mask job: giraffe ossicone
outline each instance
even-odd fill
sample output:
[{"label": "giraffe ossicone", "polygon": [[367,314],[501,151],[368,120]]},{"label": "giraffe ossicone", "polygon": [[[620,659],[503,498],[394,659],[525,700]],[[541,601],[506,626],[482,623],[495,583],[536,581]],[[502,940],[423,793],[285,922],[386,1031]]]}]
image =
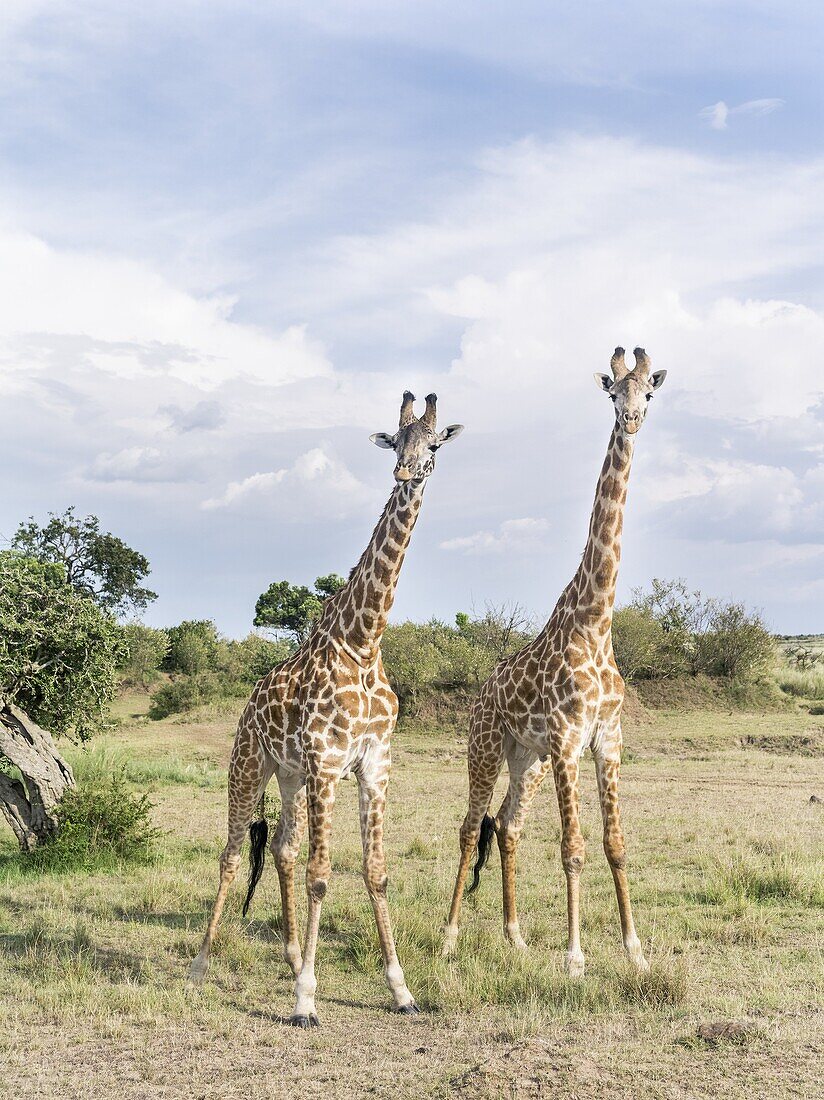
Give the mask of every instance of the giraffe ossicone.
[{"label": "giraffe ossicone", "polygon": [[[206,973],[210,952],[226,897],[240,865],[240,851],[255,810],[272,776],[276,777],[281,797],[281,814],[270,845],[278,873],[282,903],[284,956],[295,977],[295,1008],[288,1022],[299,1027],[317,1027],[315,962],[322,904],[331,878],[330,843],[332,813],[338,781],[352,773],[358,780],[364,878],[376,921],[386,980],[397,1012],[408,1015],[418,1012],[397,957],[387,901],[387,877],[383,843],[383,824],[390,770],[390,739],[397,720],[398,702],[384,671],[380,647],[396,585],[438,449],[463,431],[462,424],[436,431],[436,396],[430,393],[420,419],[414,413],[414,396],[407,391],[403,396],[397,432],[373,434],[372,442],[396,452],[395,485],[367,547],[342,590],[325,601],[320,619],[299,649],[258,683],[241,716],[230,760],[228,788],[228,841],[221,855],[219,889],[200,952],[189,969],[189,983],[199,985]],[[302,951],[298,937],[294,880],[295,865],[306,824],[309,828],[309,851],[306,874],[308,917]],[[264,820],[252,825],[252,858],[245,914],[262,870],[268,829]]]},{"label": "giraffe ossicone", "polygon": [[[666,371],[651,372],[651,362],[643,348],[634,349],[635,367],[627,368],[624,349],[617,347],[611,359],[611,374],[595,374],[596,382],[614,402],[615,421],[596,491],[587,542],[578,570],[561,595],[544,629],[522,651],[500,662],[482,688],[471,710],[468,747],[469,808],[460,831],[460,861],[443,943],[444,955],[456,948],[462,899],[472,856],[477,852],[472,890],[487,859],[492,838],[496,835],[502,863],[504,936],[516,947],[524,947],[516,909],[516,850],[530,804],[548,772],[553,772],[562,825],[561,853],[567,888],[568,941],[565,964],[571,978],[584,975],[585,961],[580,942],[580,880],[586,850],[580,826],[579,762],[586,747],[593,752],[603,823],[603,843],[615,885],[623,943],[630,960],[640,969],[648,968],[635,928],[629,894],[624,841],[620,823],[618,784],[622,742],[620,719],[625,687],[614,659],[611,630],[628,480],[636,436],[646,416],[649,402],[666,377]],[[503,802],[494,818],[488,814],[494,787],[505,761],[509,769],[509,786]]]}]

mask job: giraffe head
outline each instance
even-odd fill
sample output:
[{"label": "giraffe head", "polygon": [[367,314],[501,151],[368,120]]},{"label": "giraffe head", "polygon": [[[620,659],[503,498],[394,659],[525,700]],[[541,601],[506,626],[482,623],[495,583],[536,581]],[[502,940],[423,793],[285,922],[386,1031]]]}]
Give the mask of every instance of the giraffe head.
[{"label": "giraffe head", "polygon": [[626,367],[623,348],[617,346],[611,360],[612,376],[599,373],[594,374],[597,385],[609,395],[615,406],[616,420],[619,428],[627,434],[635,434],[640,428],[646,416],[647,408],[655,390],[663,384],[668,371],[662,370],[650,373],[651,361],[643,348],[634,348],[635,364],[633,370]]},{"label": "giraffe head", "polygon": [[397,458],[394,474],[396,482],[423,481],[429,476],[434,468],[436,451],[445,443],[456,437],[463,431],[463,425],[453,424],[438,432],[436,426],[436,394],[429,394],[426,398],[426,408],[421,417],[416,417],[414,411],[415,395],[405,390],[402,401],[398,431],[393,435],[381,432],[370,436],[371,441],[380,447],[394,450]]}]

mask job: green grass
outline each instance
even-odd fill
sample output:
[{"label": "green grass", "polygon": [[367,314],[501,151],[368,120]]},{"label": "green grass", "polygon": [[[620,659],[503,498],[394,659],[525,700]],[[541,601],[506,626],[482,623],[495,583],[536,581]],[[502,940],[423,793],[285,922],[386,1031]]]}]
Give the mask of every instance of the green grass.
[{"label": "green grass", "polygon": [[776,681],[781,690],[792,697],[802,699],[820,701],[824,700],[824,666],[817,666],[812,669],[802,671],[785,665],[780,667],[775,674]]},{"label": "green grass", "polygon": [[[9,833],[0,837],[0,1058],[12,1059],[4,1081],[10,1095],[85,1098],[116,1090],[123,1096],[289,1096],[293,1095],[488,1096],[533,1095],[516,1081],[547,1081],[558,1095],[779,1097],[817,1089],[821,1023],[814,1010],[824,995],[820,934],[822,896],[821,807],[808,802],[820,785],[820,761],[805,755],[778,756],[746,741],[748,737],[804,737],[809,731],[809,715],[691,711],[652,715],[624,734],[633,761],[621,780],[631,888],[639,931],[652,968],[640,977],[629,967],[622,952],[613,885],[600,843],[601,831],[592,764],[582,767],[583,826],[588,852],[582,883],[582,943],[587,959],[586,977],[575,983],[564,974],[565,898],[555,797],[549,782],[535,800],[519,851],[518,897],[526,954],[507,946],[501,932],[500,866],[495,849],[478,892],[466,900],[457,955],[441,958],[441,930],[455,872],[458,828],[465,811],[464,733],[406,722],[396,734],[386,831],[390,903],[400,959],[423,1014],[413,1023],[390,1015],[372,914],[361,876],[356,783],[341,783],[333,822],[333,877],[323,910],[318,957],[318,1004],[324,1029],[305,1034],[282,1028],[279,1017],[292,1009],[293,981],[281,957],[277,878],[269,858],[250,919],[241,918],[242,880],[230,894],[206,984],[188,996],[182,980],[198,945],[214,895],[225,824],[225,766],[235,723],[230,719],[197,724],[126,722],[117,736],[70,755],[83,781],[122,770],[133,793],[149,790],[161,835],[154,863],[22,875]],[[696,1061],[696,1028],[705,1021],[742,1018],[760,1021],[741,1064],[720,1045],[710,1060]],[[301,867],[298,873],[299,917],[305,917]],[[93,1052],[63,1069],[71,1050]]]}]

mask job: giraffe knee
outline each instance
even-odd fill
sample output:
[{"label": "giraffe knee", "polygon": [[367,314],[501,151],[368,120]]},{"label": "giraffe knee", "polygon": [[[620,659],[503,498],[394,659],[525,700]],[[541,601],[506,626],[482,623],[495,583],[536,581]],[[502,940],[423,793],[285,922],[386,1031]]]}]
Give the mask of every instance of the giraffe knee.
[{"label": "giraffe knee", "polygon": [[460,829],[459,834],[460,847],[461,851],[474,850],[478,842],[480,834],[480,829],[464,820],[464,822]]},{"label": "giraffe knee", "polygon": [[297,852],[292,846],[285,842],[281,842],[275,839],[270,846],[270,849],[278,872],[283,873],[289,873],[293,871],[296,862]]},{"label": "giraffe knee", "polygon": [[609,833],[604,835],[604,848],[607,859],[611,867],[618,869],[623,869],[626,865],[626,854],[623,836],[619,833]]},{"label": "giraffe knee", "polygon": [[387,892],[388,881],[388,877],[384,868],[375,867],[365,864],[363,868],[363,875],[366,886],[370,894],[380,896],[385,896]]},{"label": "giraffe knee", "polygon": [[306,883],[309,897],[317,901],[322,901],[326,895],[331,874],[331,865],[328,860],[321,863],[311,863],[307,868]]},{"label": "giraffe knee", "polygon": [[563,839],[561,847],[562,865],[567,874],[577,875],[582,872],[585,861],[585,843],[582,836],[577,836]]},{"label": "giraffe knee", "polygon": [[224,849],[220,857],[219,863],[221,875],[225,876],[231,880],[235,878],[241,862],[241,855],[229,849]]},{"label": "giraffe knee", "polygon": [[520,830],[512,822],[502,823],[496,822],[496,833],[499,847],[502,853],[510,854],[515,852],[518,842],[520,834]]}]

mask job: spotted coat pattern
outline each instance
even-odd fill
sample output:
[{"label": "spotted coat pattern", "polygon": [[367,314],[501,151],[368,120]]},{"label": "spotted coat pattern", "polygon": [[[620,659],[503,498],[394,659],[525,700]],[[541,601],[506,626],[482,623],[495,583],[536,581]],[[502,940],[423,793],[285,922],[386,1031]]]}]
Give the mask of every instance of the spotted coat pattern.
[{"label": "spotted coat pattern", "polygon": [[530,804],[548,773],[553,773],[562,824],[561,855],[567,883],[568,919],[567,969],[572,976],[580,976],[585,968],[579,933],[579,881],[586,853],[579,818],[579,763],[585,748],[594,754],[604,830],[603,842],[615,883],[625,949],[639,968],[647,966],[634,926],[627,883],[625,849],[620,823],[618,784],[622,740],[620,718],[625,686],[614,660],[611,630],[625,504],[635,436],[644,418],[649,397],[662,381],[665,371],[649,377],[649,358],[637,348],[635,370],[626,371],[623,349],[617,349],[612,361],[613,374],[608,391],[616,404],[616,420],[598,482],[586,547],[578,570],[561,595],[544,630],[520,652],[502,661],[483,686],[471,712],[468,749],[469,809],[460,832],[461,858],[443,946],[446,954],[455,949],[463,889],[496,782],[505,762],[509,772],[509,788],[493,822],[502,861],[504,932],[509,941],[521,949],[526,946],[520,932],[515,897],[516,850]]},{"label": "spotted coat pattern", "polygon": [[[330,843],[332,814],[338,782],[351,774],[358,780],[364,878],[377,924],[385,976],[397,1011],[411,1014],[417,1010],[398,961],[387,904],[387,875],[383,844],[383,825],[391,763],[390,742],[399,706],[384,670],[380,647],[400,570],[420,509],[426,481],[434,466],[434,450],[461,430],[456,424],[438,435],[435,431],[435,396],[427,397],[427,412],[418,420],[412,412],[413,395],[406,393],[402,405],[399,431],[393,436],[379,436],[381,446],[389,445],[396,451],[395,486],[368,545],[345,586],[325,602],[320,620],[296,653],[258,682],[240,720],[230,760],[228,841],[221,857],[218,895],[201,950],[190,970],[190,982],[202,981],[225,899],[240,864],[240,849],[259,800],[273,775],[281,795],[281,814],[271,845],[282,894],[284,955],[296,978],[296,1003],[290,1022],[300,1027],[317,1026],[315,960],[321,909],[331,876]],[[310,830],[306,876],[308,919],[302,952],[298,937],[294,882],[295,865],[307,821]]]}]

